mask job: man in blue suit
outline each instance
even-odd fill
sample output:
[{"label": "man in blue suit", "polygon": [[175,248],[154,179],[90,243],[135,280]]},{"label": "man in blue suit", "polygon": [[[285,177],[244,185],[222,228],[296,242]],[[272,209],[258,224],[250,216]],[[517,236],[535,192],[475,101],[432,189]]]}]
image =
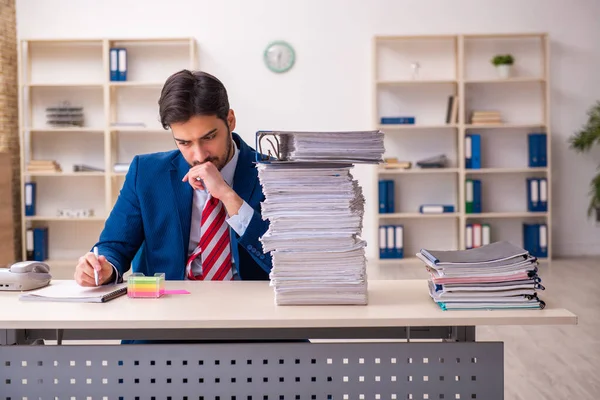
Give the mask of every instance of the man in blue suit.
[{"label": "man in blue suit", "polygon": [[[124,273],[132,266],[134,271],[149,275],[164,271],[167,280],[237,279],[250,280],[268,280],[272,265],[270,253],[264,254],[259,239],[268,229],[268,221],[262,221],[260,205],[264,197],[255,166],[256,152],[235,133],[236,117],[230,108],[226,89],[218,79],[207,73],[182,70],[169,77],[164,86],[158,103],[161,122],[165,129],[171,129],[178,150],[137,156],[132,161],[122,189],[96,245],[99,257],[90,252],[80,258],[73,278],[82,286],[96,286],[94,269],[98,274],[98,284],[120,282]],[[222,223],[223,233],[222,248],[215,258],[224,266],[215,266],[212,273],[202,270],[209,262],[203,259],[202,250],[212,249],[210,245],[199,245],[205,240],[207,220],[215,221],[204,215],[211,200],[228,224]]]}]

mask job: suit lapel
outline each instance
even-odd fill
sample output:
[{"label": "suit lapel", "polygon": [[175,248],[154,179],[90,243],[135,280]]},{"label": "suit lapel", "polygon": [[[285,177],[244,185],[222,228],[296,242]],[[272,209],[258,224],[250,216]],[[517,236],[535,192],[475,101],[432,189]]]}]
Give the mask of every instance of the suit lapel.
[{"label": "suit lapel", "polygon": [[232,133],[233,137],[239,148],[240,152],[234,176],[233,189],[243,200],[249,203],[255,188],[258,183],[258,171],[255,167],[254,162],[255,153],[236,133]]},{"label": "suit lapel", "polygon": [[175,207],[180,227],[180,244],[185,258],[188,249],[191,220],[191,214],[193,190],[190,185],[182,180],[185,175],[189,170],[189,166],[180,152],[172,161],[172,167],[170,171],[171,182],[174,195]]}]

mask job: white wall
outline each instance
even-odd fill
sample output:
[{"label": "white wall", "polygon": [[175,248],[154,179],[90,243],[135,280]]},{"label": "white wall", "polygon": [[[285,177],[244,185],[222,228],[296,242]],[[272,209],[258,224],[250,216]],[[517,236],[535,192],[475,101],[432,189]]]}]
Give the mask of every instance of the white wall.
[{"label": "white wall", "polygon": [[[600,228],[586,218],[588,184],[600,160],[600,150],[590,155],[576,155],[567,145],[567,137],[585,122],[587,108],[600,97],[600,2],[596,0],[376,0],[251,0],[208,1],[204,0],[137,1],[133,0],[16,0],[18,36],[22,38],[129,37],[194,36],[199,44],[199,60],[201,68],[218,76],[228,88],[232,105],[238,116],[238,133],[253,144],[254,132],[259,129],[335,130],[372,128],[371,83],[371,40],[374,35],[392,34],[397,35],[520,32],[548,32],[551,38],[552,127],[554,242],[555,255],[600,254]],[[281,38],[292,43],[297,51],[297,63],[291,72],[279,76],[269,72],[262,63],[262,54],[267,42]],[[363,236],[371,243],[368,255],[374,255],[376,238],[367,225]],[[372,175],[364,168],[358,168],[354,173],[362,182]]]}]

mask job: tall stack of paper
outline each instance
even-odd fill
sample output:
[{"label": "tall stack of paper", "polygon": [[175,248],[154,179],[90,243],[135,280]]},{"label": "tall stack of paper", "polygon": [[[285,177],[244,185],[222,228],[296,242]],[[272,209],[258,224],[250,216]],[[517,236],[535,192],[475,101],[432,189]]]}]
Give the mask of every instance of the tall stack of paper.
[{"label": "tall stack of paper", "polygon": [[271,252],[273,267],[270,274],[271,285],[275,293],[275,303],[279,305],[324,304],[368,304],[365,249],[366,243],[359,237],[363,227],[364,197],[361,188],[350,172],[354,162],[382,163],[383,145],[383,135],[380,131],[369,132],[331,132],[309,133],[279,132],[275,134],[280,147],[276,149],[277,159],[258,163],[258,174],[266,198],[262,205],[262,217],[270,222],[268,230],[261,239],[264,252]]},{"label": "tall stack of paper", "polygon": [[439,251],[422,249],[416,256],[425,263],[430,274],[429,285],[430,297],[444,310],[469,309],[543,309],[545,304],[538,296],[538,291],[546,289],[541,285],[541,280],[538,275],[537,258],[532,256],[525,250],[507,241],[494,243],[473,249],[456,251]]}]

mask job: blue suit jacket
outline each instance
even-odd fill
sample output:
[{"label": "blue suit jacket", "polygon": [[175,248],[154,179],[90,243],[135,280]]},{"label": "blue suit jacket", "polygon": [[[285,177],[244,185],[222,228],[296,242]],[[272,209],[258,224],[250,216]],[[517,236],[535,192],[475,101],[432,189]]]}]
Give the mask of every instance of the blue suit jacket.
[{"label": "blue suit jacket", "polygon": [[[133,159],[117,201],[110,214],[97,244],[99,252],[118,269],[121,277],[132,265],[133,271],[151,275],[158,272],[164,272],[167,280],[184,280],[190,234],[191,216],[193,200],[193,190],[190,185],[181,181],[190,168],[179,150],[137,156]],[[264,254],[259,239],[267,230],[269,223],[261,218],[260,204],[264,197],[255,166],[256,152],[236,134],[232,133],[240,152],[234,176],[233,190],[254,209],[254,214],[244,234],[240,238],[234,230],[230,229],[233,258],[241,280],[268,280],[272,265],[270,253]]]}]

